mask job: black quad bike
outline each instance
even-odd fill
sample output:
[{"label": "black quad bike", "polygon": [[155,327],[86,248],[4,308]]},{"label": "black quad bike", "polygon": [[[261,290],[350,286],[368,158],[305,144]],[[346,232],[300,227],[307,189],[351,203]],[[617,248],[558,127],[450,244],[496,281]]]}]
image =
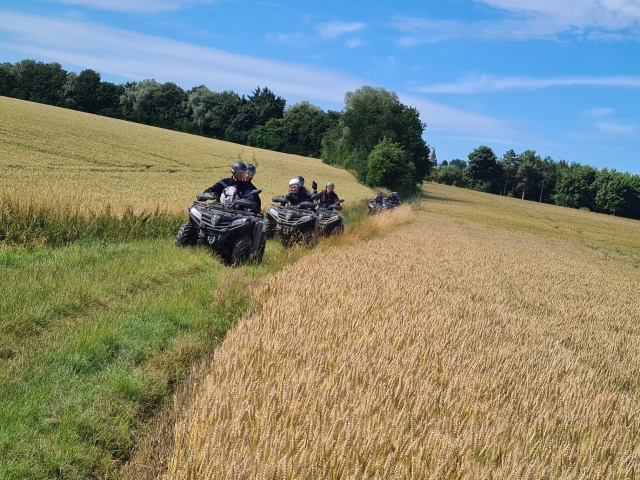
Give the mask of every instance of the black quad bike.
[{"label": "black quad bike", "polygon": [[381,212],[391,210],[398,208],[399,204],[391,202],[384,201],[381,203],[377,203],[371,200],[368,204],[368,208],[367,215],[374,215]]},{"label": "black quad bike", "polygon": [[275,236],[281,239],[282,243],[287,246],[295,242],[306,244],[311,244],[316,239],[319,232],[319,218],[315,211],[317,204],[310,201],[306,201],[294,206],[286,205],[287,201],[283,196],[275,196],[271,198],[274,203],[267,208],[267,214],[266,218],[268,235],[270,237]]},{"label": "black quad bike", "polygon": [[[175,244],[179,246],[191,246],[200,245],[207,246],[219,254],[228,263],[235,265],[250,261],[262,262],[266,241],[265,223],[262,214],[254,214],[250,210],[256,208],[256,203],[251,200],[239,198],[227,204],[206,202],[218,199],[214,194],[204,193],[197,195],[197,201],[192,203],[187,209],[190,220],[181,226],[177,234]],[[259,194],[262,190],[253,190],[252,194]]]},{"label": "black quad bike", "polygon": [[336,211],[342,210],[341,203],[345,201],[341,198],[338,202],[325,208],[318,206],[316,211],[319,221],[319,231],[320,235],[326,236],[334,234],[341,234],[344,230],[344,216]]}]

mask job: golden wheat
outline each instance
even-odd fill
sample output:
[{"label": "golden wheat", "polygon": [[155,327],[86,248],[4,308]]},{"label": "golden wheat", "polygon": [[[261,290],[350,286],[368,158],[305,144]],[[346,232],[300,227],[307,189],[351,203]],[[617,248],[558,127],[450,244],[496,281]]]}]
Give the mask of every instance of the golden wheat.
[{"label": "golden wheat", "polygon": [[360,184],[346,171],[323,164],[320,160],[284,154],[201,137],[24,101],[0,97],[0,196],[29,204],[80,205],[85,211],[102,212],[108,204],[114,213],[122,213],[129,207],[135,212],[160,210],[172,213],[182,212],[195,196],[221,178],[230,176],[230,164],[238,160],[254,163],[258,170],[254,183],[264,191],[262,197],[265,204],[274,195],[286,193],[289,178],[302,174],[310,185],[313,179],[322,185],[333,180],[341,197],[347,199],[346,205],[357,203],[371,196],[371,191]]},{"label": "golden wheat", "polygon": [[[271,278],[259,295],[264,302],[260,312],[241,322],[215,353],[207,378],[200,383],[176,427],[175,453],[166,478],[640,478],[640,338],[640,254],[631,241],[637,231],[627,221],[554,207],[537,206],[530,202],[489,204],[495,198],[478,194],[426,186],[428,197],[412,222],[383,237],[307,257]],[[571,227],[564,236],[556,233],[555,221]],[[521,217],[528,210],[529,222]]]}]

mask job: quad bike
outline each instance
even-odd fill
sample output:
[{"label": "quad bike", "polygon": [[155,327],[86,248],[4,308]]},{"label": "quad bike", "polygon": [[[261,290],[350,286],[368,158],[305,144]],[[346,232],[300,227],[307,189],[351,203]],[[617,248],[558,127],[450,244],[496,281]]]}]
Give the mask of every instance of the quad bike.
[{"label": "quad bike", "polygon": [[319,219],[319,233],[324,236],[329,235],[342,233],[344,230],[344,216],[336,211],[343,209],[340,203],[345,201],[341,199],[335,204],[324,208],[319,206],[316,211]]},{"label": "quad bike", "polygon": [[368,203],[368,208],[367,215],[374,215],[381,212],[390,210],[394,210],[398,208],[399,204],[400,203],[396,203],[384,201],[381,203],[377,203],[373,201]]},{"label": "quad bike", "polygon": [[[235,197],[221,203],[206,203],[217,198],[215,194],[203,193],[197,195],[197,201],[192,203],[187,209],[189,216],[189,221],[183,224],[178,231],[175,242],[176,246],[193,246],[200,245],[207,246],[217,253],[228,263],[235,265],[250,261],[262,262],[266,241],[265,223],[262,214],[255,214],[250,211],[256,207],[256,203],[252,200]],[[253,190],[251,194],[259,194],[262,190]]]},{"label": "quad bike", "polygon": [[317,204],[310,201],[306,201],[294,206],[286,206],[287,200],[281,196],[275,196],[271,198],[274,203],[267,208],[267,215],[266,219],[268,236],[270,237],[275,236],[279,237],[283,244],[287,246],[295,242],[306,244],[311,244],[316,238],[319,232],[319,218],[315,211]]},{"label": "quad bike", "polygon": [[379,203],[373,202],[375,201],[370,201],[368,204],[368,209],[367,214],[370,215],[374,215],[381,212],[385,211],[389,208],[385,202]]}]

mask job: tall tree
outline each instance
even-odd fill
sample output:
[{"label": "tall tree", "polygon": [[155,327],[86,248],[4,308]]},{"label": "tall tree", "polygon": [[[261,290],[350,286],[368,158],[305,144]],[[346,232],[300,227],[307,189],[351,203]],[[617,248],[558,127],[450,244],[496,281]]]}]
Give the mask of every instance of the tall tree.
[{"label": "tall tree", "polygon": [[499,162],[501,168],[505,179],[502,195],[506,196],[507,194],[510,179],[513,183],[519,164],[519,159],[517,155],[513,149],[510,149],[504,154],[502,158]]},{"label": "tall tree", "polygon": [[354,169],[361,181],[367,181],[370,153],[385,137],[390,142],[400,146],[415,169],[411,182],[404,187],[408,190],[415,190],[416,186],[422,182],[430,172],[432,167],[428,159],[429,149],[422,136],[425,126],[420,120],[416,109],[400,103],[397,94],[382,88],[364,86],[356,90],[348,92],[345,96],[345,105],[339,126],[333,127],[327,134],[330,138],[323,140],[323,159],[328,163],[341,163],[344,167]]},{"label": "tall tree", "polygon": [[534,150],[526,150],[519,155],[519,165],[517,171],[517,175],[520,180],[518,187],[522,189],[522,198],[524,201],[528,189],[532,189],[540,183],[541,171],[541,165],[542,161],[539,155],[538,156]]},{"label": "tall tree", "polygon": [[500,186],[499,187],[500,172],[495,154],[491,148],[483,145],[473,150],[468,156],[468,164],[465,170],[465,176],[471,188],[480,191],[491,193],[498,193]]},{"label": "tall tree", "polygon": [[549,192],[553,191],[556,181],[557,175],[557,171],[555,163],[551,157],[548,156],[541,160],[540,166],[540,170],[538,182],[538,185],[540,189],[540,193],[539,202],[542,203],[543,199],[543,192],[549,191]]}]

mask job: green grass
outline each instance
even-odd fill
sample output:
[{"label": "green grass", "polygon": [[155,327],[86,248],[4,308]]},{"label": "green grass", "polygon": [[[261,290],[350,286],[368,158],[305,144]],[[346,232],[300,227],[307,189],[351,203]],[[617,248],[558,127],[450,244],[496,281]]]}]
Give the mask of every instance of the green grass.
[{"label": "green grass", "polygon": [[[0,361],[0,478],[101,478],[109,475],[127,459],[139,427],[151,416],[192,364],[221,338],[229,327],[229,314],[217,310],[213,300],[217,285],[230,271],[204,250],[178,249],[165,239],[121,244],[95,243],[35,252],[5,251],[0,254],[1,288],[5,293],[0,301],[0,347],[2,354]],[[235,317],[245,310],[247,298],[237,296]]]}]

